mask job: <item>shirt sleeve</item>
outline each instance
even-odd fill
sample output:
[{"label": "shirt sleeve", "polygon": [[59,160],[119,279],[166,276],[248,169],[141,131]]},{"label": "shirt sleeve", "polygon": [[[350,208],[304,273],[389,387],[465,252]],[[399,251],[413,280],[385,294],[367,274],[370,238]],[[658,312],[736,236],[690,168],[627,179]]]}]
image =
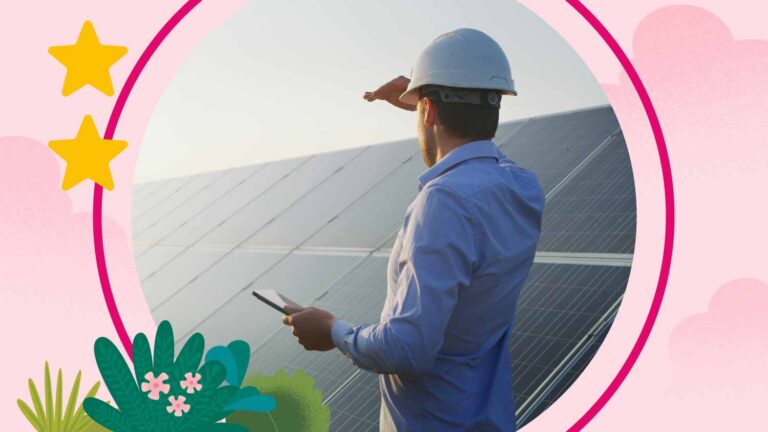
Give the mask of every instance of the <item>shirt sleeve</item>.
[{"label": "shirt sleeve", "polygon": [[430,370],[442,344],[446,328],[456,303],[459,290],[469,284],[476,261],[475,219],[467,206],[457,194],[446,188],[428,185],[420,193],[406,218],[401,251],[398,260],[399,274],[395,289],[396,293],[390,305],[391,317],[384,322],[370,325],[357,325],[337,319],[332,326],[332,337],[335,345],[360,368],[379,373],[410,375],[422,374]]}]

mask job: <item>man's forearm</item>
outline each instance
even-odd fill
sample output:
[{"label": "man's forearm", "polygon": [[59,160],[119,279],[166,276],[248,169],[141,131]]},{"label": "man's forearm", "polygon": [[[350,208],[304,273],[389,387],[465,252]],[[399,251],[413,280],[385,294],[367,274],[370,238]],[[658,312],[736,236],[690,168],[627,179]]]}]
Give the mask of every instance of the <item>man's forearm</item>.
[{"label": "man's forearm", "polygon": [[[393,322],[365,325],[357,325],[337,319],[332,326],[332,338],[336,347],[358,367],[379,374],[422,375],[431,369],[436,351],[413,341],[425,339],[414,334],[405,333],[405,327],[398,324],[397,329],[393,328]],[[411,323],[407,327],[414,327]]]},{"label": "man's forearm", "polygon": [[345,338],[349,330],[356,325],[343,320],[336,319],[331,328],[331,334],[335,346],[358,367],[373,372],[377,372],[377,370],[371,366],[368,365],[363,362],[358,361],[346,344]]}]

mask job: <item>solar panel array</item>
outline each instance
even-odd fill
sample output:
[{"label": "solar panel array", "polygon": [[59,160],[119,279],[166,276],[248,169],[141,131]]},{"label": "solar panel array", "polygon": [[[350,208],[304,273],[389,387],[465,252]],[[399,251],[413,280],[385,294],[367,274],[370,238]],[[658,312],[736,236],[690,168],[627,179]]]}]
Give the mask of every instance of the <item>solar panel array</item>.
[{"label": "solar panel array", "polygon": [[[272,288],[303,304],[321,307],[350,322],[377,323],[386,294],[386,268],[388,256],[406,208],[418,191],[417,177],[425,170],[416,140],[412,139],[135,185],[133,204],[134,247],[143,288],[155,320],[171,320],[180,345],[194,332],[203,333],[209,346],[243,338],[253,349],[251,370],[269,374],[281,368],[290,373],[301,368],[314,377],[332,412],[332,431],[377,430],[380,403],[377,375],[356,368],[338,352],[308,353],[300,347],[275,312],[253,299],[251,290]],[[635,239],[635,195],[630,163],[621,131],[611,108],[604,106],[501,124],[494,141],[510,159],[535,172],[547,196],[539,253],[519,300],[514,334],[510,345],[519,426],[532,419],[563,394],[590,361],[607,331],[626,287]]]}]

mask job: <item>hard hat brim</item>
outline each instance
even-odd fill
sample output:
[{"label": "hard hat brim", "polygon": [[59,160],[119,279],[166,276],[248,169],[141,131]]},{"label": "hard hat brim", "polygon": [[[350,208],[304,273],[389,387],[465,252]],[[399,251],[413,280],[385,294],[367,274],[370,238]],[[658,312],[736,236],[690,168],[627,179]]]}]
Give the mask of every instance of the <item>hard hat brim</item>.
[{"label": "hard hat brim", "polygon": [[[399,100],[404,103],[411,105],[418,105],[419,96],[419,87],[410,88],[410,85],[407,90],[399,96]],[[518,94],[516,90],[500,90],[501,95],[517,96]]]}]

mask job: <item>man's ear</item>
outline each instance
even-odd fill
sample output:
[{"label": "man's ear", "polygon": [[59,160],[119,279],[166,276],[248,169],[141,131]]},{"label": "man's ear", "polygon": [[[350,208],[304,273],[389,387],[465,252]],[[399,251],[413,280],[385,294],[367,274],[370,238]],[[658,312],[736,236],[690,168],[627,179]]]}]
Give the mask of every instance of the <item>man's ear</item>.
[{"label": "man's ear", "polygon": [[425,97],[422,100],[424,104],[424,125],[427,127],[431,127],[435,126],[437,119],[437,107],[435,103],[429,98]]}]

